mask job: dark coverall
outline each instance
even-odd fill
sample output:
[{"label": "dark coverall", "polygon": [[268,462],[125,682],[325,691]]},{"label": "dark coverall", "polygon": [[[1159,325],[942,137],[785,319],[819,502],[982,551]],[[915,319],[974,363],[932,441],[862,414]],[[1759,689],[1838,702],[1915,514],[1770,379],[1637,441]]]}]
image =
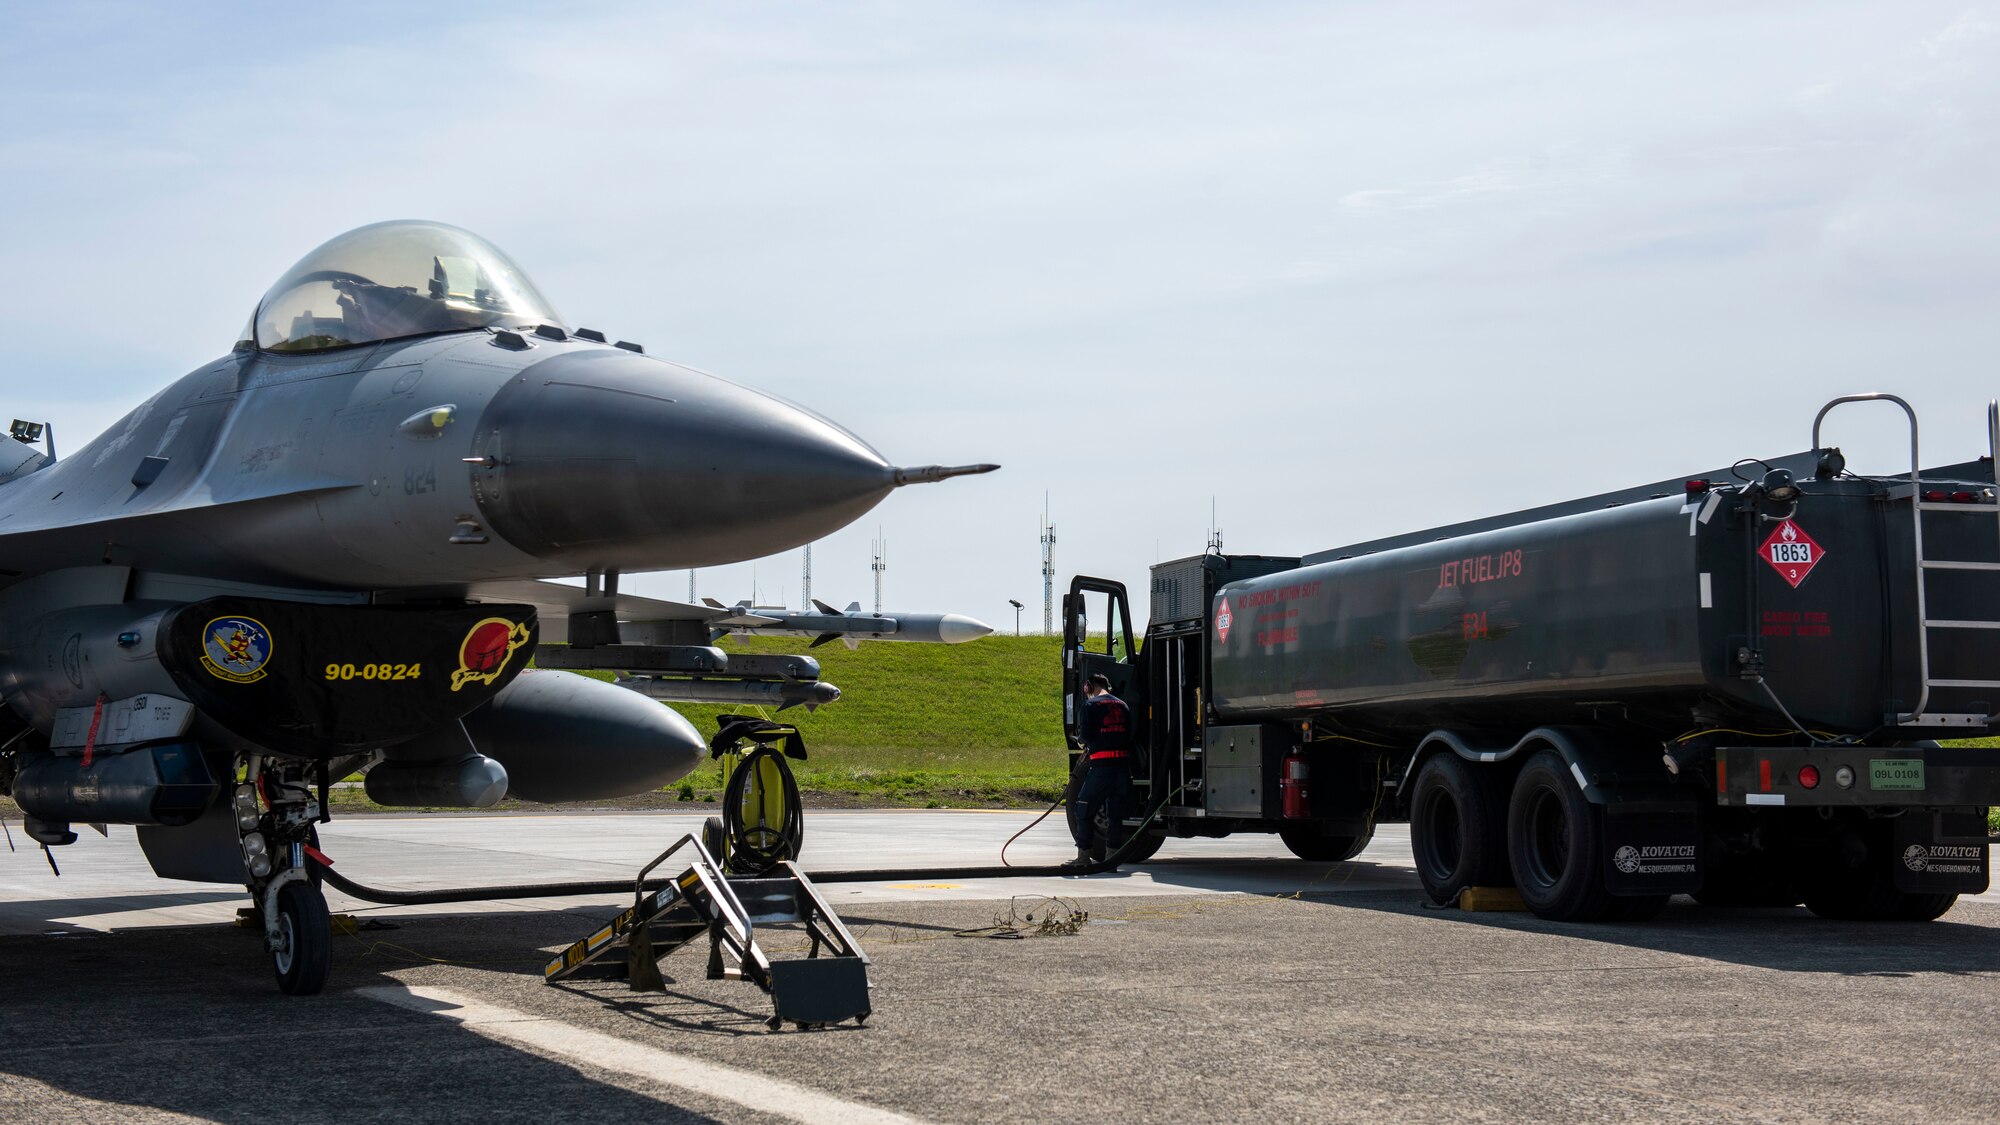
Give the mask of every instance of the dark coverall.
[{"label": "dark coverall", "polygon": [[[1077,815],[1089,842],[1079,841],[1079,847],[1087,849],[1092,859],[1102,859],[1123,842],[1125,835],[1123,821],[1128,815],[1133,724],[1131,708],[1123,701],[1107,692],[1085,701],[1080,736],[1085,748],[1087,769],[1077,797]],[[1096,816],[1105,816],[1104,836],[1097,835]]]}]

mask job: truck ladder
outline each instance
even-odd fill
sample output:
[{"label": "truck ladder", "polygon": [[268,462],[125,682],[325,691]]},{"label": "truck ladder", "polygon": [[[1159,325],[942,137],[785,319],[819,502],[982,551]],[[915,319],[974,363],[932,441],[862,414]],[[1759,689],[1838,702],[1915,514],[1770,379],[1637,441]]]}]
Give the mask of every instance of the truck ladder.
[{"label": "truck ladder", "polygon": [[[693,834],[682,838],[645,866],[635,880],[635,903],[595,932],[568,947],[544,967],[545,984],[584,979],[625,979],[634,991],[663,991],[658,962],[702,935],[709,937],[708,979],[749,980],[772,997],[773,1014],[767,1022],[773,1030],[789,1019],[799,1026],[835,1023],[850,1017],[862,1024],[870,1013],[867,956],[807,876],[789,861],[757,877],[729,877]],[[790,923],[803,926],[811,941],[807,958],[773,961],[756,941],[755,926]],[[687,869],[651,893],[643,889],[646,876],[681,850],[692,848]]]},{"label": "truck ladder", "polygon": [[[1926,713],[1932,688],[2000,690],[2000,680],[1933,677],[1930,650],[1930,634],[1933,629],[2000,629],[2000,620],[1934,619],[1929,616],[1926,585],[1926,572],[1946,570],[2000,572],[2000,562],[1936,560],[1925,557],[1922,530],[1923,512],[1967,514],[1989,512],[2000,519],[2000,505],[1993,506],[1923,501],[1920,476],[1919,423],[1912,407],[1900,397],[1881,392],[1838,397],[1824,405],[1813,422],[1812,449],[1821,450],[1820,433],[1822,419],[1835,407],[1844,403],[1880,400],[1894,403],[1906,413],[1910,427],[1911,466],[1908,481],[1916,575],[1917,650],[1922,688],[1914,709],[1894,715],[1897,725],[1909,727],[1956,727],[1983,728],[1999,716],[1980,713]],[[1990,462],[1996,466],[1996,481],[2000,481],[2000,400],[1989,401],[1987,416]]]}]

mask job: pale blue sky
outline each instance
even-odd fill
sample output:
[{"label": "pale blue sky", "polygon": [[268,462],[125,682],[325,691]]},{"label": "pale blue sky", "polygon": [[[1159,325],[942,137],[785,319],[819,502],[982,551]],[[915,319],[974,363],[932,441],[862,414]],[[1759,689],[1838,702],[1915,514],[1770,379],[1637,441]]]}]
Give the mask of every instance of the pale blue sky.
[{"label": "pale blue sky", "polygon": [[[436,218],[480,231],[518,259],[569,319],[822,410],[901,463],[1001,461],[1002,474],[907,491],[815,551],[817,595],[869,601],[868,541],[879,522],[891,542],[890,607],[964,611],[1009,627],[1008,596],[1039,606],[1037,515],[1051,493],[1060,573],[1101,572],[1144,588],[1150,562],[1200,550],[1213,494],[1231,550],[1289,554],[1801,448],[1818,402],[1849,390],[1893,389],[1919,405],[1936,462],[1983,452],[1981,409],[2000,389],[2000,12],[1961,4],[999,4],[444,6],[0,5],[0,222],[0,329],[13,344],[0,379],[12,415],[48,418],[71,449],[171,378],[225,350],[264,287],[305,251],[341,230],[390,217]],[[1893,467],[1900,438],[1857,423],[1835,433],[1864,467]],[[798,601],[797,553],[756,565],[765,600]],[[704,574],[704,594],[747,596],[748,565]],[[682,596],[684,576],[637,581],[640,592]]]}]

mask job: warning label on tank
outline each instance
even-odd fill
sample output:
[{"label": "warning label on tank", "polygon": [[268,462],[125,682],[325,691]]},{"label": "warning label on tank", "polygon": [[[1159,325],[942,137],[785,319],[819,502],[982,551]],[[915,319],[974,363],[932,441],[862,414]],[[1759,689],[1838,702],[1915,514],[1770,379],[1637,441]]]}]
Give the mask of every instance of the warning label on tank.
[{"label": "warning label on tank", "polygon": [[1760,548],[1760,554],[1792,587],[1797,588],[1825,556],[1824,549],[1790,518],[1780,522]]},{"label": "warning label on tank", "polygon": [[1215,624],[1218,642],[1226,642],[1232,622],[1232,614],[1229,599],[1225,595],[1220,604],[1215,617]]}]

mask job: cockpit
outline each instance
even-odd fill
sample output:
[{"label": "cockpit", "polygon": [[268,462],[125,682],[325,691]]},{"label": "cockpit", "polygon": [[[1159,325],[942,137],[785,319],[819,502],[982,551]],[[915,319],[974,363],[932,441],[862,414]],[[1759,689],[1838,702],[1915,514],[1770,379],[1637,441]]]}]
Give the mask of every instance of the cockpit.
[{"label": "cockpit", "polygon": [[490,327],[531,327],[541,324],[562,325],[560,317],[513,262],[486,241],[465,230],[438,223],[405,220],[372,224],[338,236],[309,253],[269,290],[259,304],[246,337],[262,350],[281,353],[308,353],[377,342]]}]

